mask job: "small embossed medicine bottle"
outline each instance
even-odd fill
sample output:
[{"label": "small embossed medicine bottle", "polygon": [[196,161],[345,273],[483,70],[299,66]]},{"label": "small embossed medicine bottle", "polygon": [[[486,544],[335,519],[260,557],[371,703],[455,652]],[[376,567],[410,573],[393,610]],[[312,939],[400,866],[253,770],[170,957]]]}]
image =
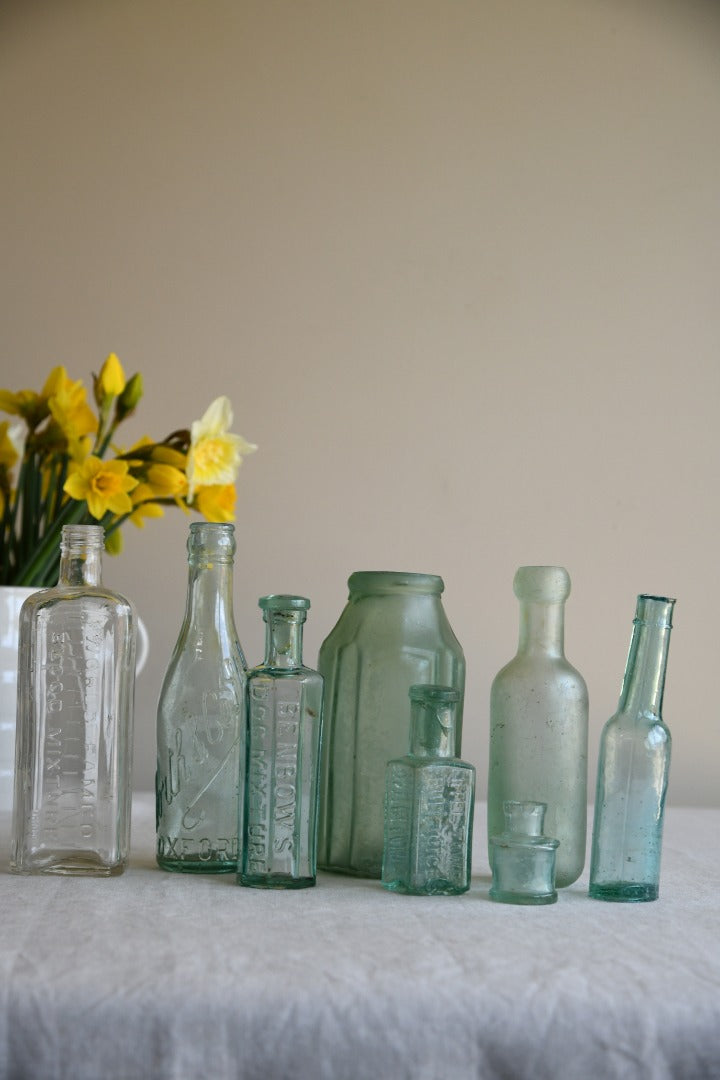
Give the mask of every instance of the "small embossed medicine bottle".
[{"label": "small embossed medicine bottle", "polygon": [[240,779],[244,770],[244,723],[245,661],[234,623],[232,593],[235,548],[234,526],[226,523],[193,522],[187,543],[189,572],[185,618],[161,690],[158,707],[156,795],[157,861],[161,869],[194,873],[236,872],[239,854],[238,829]]},{"label": "small embossed medicine bottle", "polygon": [[266,626],[266,651],[264,663],[248,672],[246,773],[241,871],[237,883],[247,886],[271,888],[300,888],[315,885],[316,874],[319,763],[322,715],[323,680],[320,674],[302,665],[302,632],[310,600],[294,595],[269,595],[258,600]]},{"label": "small embossed medicine bottle", "polygon": [[435,685],[413,685],[409,692],[411,704],[411,738],[409,755],[389,762],[386,771],[382,884],[387,890],[416,895],[451,895],[466,892],[470,886],[475,771],[473,766],[455,757],[455,711],[462,696],[457,688]]},{"label": "small embossed medicine bottle", "polygon": [[59,585],[36,592],[27,598],[20,613],[16,761],[11,870],[21,873],[108,876],[122,873],[129,854],[131,796],[131,767],[134,690],[136,617],[130,601],[102,586],[101,575],[104,529],[93,525],[65,525],[62,530]]}]

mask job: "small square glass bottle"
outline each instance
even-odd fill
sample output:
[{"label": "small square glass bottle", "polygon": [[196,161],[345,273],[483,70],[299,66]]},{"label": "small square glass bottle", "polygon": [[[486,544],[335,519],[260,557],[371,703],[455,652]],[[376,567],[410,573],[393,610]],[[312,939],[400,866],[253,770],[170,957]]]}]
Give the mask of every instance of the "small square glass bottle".
[{"label": "small square glass bottle", "polygon": [[389,890],[412,895],[452,895],[466,892],[470,885],[475,768],[455,757],[455,714],[461,695],[457,688],[428,684],[411,686],[409,694],[411,703],[411,743],[409,755],[389,762],[386,769],[385,820],[382,885]]},{"label": "small square glass bottle", "polygon": [[316,885],[318,788],[323,686],[322,676],[302,663],[302,632],[310,600],[296,595],[269,595],[258,600],[266,626],[266,652],[264,664],[249,670],[247,688],[247,742],[245,792],[241,831],[243,839],[239,885],[264,888],[301,888]]}]

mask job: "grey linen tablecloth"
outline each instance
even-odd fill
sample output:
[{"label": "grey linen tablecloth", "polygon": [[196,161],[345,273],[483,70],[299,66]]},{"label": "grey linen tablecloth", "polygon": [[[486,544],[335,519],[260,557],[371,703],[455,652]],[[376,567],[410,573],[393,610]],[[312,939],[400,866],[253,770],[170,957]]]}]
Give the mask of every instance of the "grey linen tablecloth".
[{"label": "grey linen tablecloth", "polygon": [[239,889],[231,877],[194,877],[163,873],[154,866],[153,798],[146,794],[134,798],[132,863],[124,875],[116,879],[24,878],[7,873],[8,817],[3,818],[0,872],[0,1077],[4,1080],[163,1080],[403,1078],[611,1078],[720,1077],[720,810],[668,809],[660,901],[644,905],[608,905],[587,899],[587,873],[551,907],[523,908],[491,903],[485,843],[485,806],[477,807],[473,887],[457,898],[408,898],[386,893],[377,882],[320,874],[317,888],[288,893]]}]

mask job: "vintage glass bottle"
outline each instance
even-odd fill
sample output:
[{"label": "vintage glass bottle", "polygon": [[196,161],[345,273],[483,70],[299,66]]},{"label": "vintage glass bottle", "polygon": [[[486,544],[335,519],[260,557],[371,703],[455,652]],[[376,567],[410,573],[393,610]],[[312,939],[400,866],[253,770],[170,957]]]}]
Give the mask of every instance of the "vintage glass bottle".
[{"label": "vintage glass bottle", "polygon": [[634,625],[618,709],[606,724],[601,737],[594,816],[589,895],[594,899],[631,902],[656,900],[658,896],[664,809],[671,755],[671,736],[661,717],[674,599],[640,594],[638,598]]},{"label": "vintage glass bottle", "polygon": [[410,688],[411,714],[410,754],[387,763],[384,809],[384,847],[381,884],[388,890],[412,895],[454,895],[466,892],[470,887],[475,768],[455,756],[455,712],[461,700],[460,692],[455,688],[436,685],[415,685]]},{"label": "vintage glass bottle", "polygon": [[323,687],[322,676],[302,664],[302,633],[310,600],[294,595],[269,595],[259,600],[266,626],[266,649],[264,663],[248,672],[247,701],[246,777],[244,803],[242,861],[238,882],[244,886],[274,888],[302,888],[316,884],[317,811]]},{"label": "vintage glass bottle", "polygon": [[163,682],[158,705],[156,794],[157,862],[162,869],[194,873],[236,873],[239,855],[238,833],[240,776],[244,774],[245,704],[246,663],[238,638],[233,615],[233,565],[236,546],[232,524],[192,522],[187,543],[189,570],[186,610],[180,633]]},{"label": "vintage glass bottle", "polygon": [[519,568],[514,579],[514,591],[521,605],[518,654],[496,676],[491,688],[488,790],[488,840],[504,831],[504,801],[530,801],[547,803],[546,833],[559,840],[555,883],[564,888],[579,878],[585,862],[587,815],[587,768],[588,696],[585,681],[564,656],[564,606],[571,589],[569,574],[563,567],[528,566]]},{"label": "vintage glass bottle", "polygon": [[101,578],[104,531],[101,526],[69,525],[62,528],[59,585],[33,593],[24,603],[20,614],[16,758],[11,868],[16,872],[106,876],[121,874],[128,859],[130,835],[132,738],[134,694],[136,616],[131,602],[103,586]]},{"label": "vintage glass bottle", "polygon": [[493,880],[489,895],[493,901],[522,905],[545,905],[557,902],[555,881],[558,840],[543,835],[544,817],[547,809],[544,803],[514,801],[504,802],[505,826],[503,833],[490,839],[490,862]]},{"label": "vintage glass bottle", "polygon": [[325,712],[321,770],[318,863],[321,868],[374,878],[381,877],[383,846],[383,804],[386,761],[405,755],[408,746],[407,697],[411,684],[432,683],[454,686],[462,694],[456,710],[455,753],[460,757],[465,664],[464,655],[446,617],[440,598],[445,585],[439,576],[397,572],[355,572],[349,579],[349,600],[339,620],[320,648],[318,667],[325,680]]}]

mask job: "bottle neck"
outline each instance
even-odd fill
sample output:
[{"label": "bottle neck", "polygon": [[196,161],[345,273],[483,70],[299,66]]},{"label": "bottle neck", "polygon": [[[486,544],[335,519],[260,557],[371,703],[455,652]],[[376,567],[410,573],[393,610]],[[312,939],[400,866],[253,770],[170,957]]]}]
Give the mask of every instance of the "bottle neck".
[{"label": "bottle neck", "polygon": [[661,718],[671,628],[669,613],[667,620],[645,621],[636,617],[620,697],[618,712],[636,716],[641,714]]},{"label": "bottle neck", "polygon": [[277,669],[297,669],[302,666],[303,626],[305,619],[305,611],[265,611],[264,616],[266,628],[265,666]]},{"label": "bottle neck", "polygon": [[58,585],[68,587],[91,586],[100,586],[102,581],[103,530],[99,528],[86,532],[81,532],[79,526],[74,529],[63,532]]},{"label": "bottle neck", "polygon": [[520,601],[519,653],[538,653],[558,657],[564,657],[564,602],[552,603]]},{"label": "bottle neck", "polygon": [[416,757],[429,758],[452,758],[455,753],[455,744],[456,702],[436,703],[413,701],[411,707],[411,754]]},{"label": "bottle neck", "polygon": [[216,560],[211,562],[195,558],[190,561],[187,603],[186,610],[186,623],[192,626],[211,626],[232,622],[233,562]]}]

